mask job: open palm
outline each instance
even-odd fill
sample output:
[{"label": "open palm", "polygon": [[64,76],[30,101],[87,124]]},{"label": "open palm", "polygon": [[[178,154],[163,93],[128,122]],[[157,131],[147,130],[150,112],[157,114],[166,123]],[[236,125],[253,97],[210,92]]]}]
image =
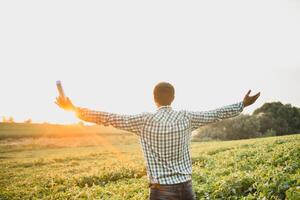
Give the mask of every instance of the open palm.
[{"label": "open palm", "polygon": [[68,111],[74,111],[76,108],[68,97],[64,98],[60,96],[56,98],[56,102],[55,103],[61,108]]},{"label": "open palm", "polygon": [[248,106],[252,104],[257,100],[260,95],[260,92],[259,92],[253,96],[249,96],[251,92],[251,90],[249,90],[245,96],[243,100],[244,107]]}]

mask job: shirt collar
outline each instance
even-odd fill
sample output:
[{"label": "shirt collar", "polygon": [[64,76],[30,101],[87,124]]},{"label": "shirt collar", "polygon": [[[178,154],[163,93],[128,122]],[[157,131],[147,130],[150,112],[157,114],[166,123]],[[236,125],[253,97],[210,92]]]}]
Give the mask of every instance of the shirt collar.
[{"label": "shirt collar", "polygon": [[166,106],[161,106],[156,110],[172,110],[172,107],[170,105],[164,105]]}]

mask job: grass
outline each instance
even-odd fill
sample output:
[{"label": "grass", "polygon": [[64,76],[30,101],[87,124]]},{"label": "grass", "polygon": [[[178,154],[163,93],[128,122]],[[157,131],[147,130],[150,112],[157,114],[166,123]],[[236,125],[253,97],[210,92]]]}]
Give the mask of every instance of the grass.
[{"label": "grass", "polygon": [[[106,135],[90,135],[83,137],[57,137],[53,138],[45,137],[4,139],[0,141],[0,199],[140,199],[148,199],[147,180],[145,166],[137,136],[128,134],[111,136]],[[192,142],[193,184],[198,199],[300,199],[300,134],[287,136],[222,142]]]}]

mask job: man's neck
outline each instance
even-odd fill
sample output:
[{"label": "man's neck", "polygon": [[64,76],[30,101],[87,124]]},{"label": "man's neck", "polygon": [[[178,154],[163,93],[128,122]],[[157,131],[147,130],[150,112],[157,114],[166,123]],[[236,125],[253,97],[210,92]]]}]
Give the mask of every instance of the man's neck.
[{"label": "man's neck", "polygon": [[158,105],[157,108],[158,110],[163,109],[172,109],[171,105]]}]

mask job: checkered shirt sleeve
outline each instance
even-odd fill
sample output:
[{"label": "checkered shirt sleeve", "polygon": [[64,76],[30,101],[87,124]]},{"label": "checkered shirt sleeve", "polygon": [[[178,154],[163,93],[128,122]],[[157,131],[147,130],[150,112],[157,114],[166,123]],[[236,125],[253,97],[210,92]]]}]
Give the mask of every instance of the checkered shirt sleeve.
[{"label": "checkered shirt sleeve", "polygon": [[244,107],[243,102],[240,102],[238,103],[222,107],[214,110],[198,112],[188,112],[188,114],[190,117],[191,123],[191,127],[193,131],[201,126],[211,123],[222,120],[223,119],[230,118],[238,115],[242,112]]},{"label": "checkered shirt sleeve", "polygon": [[78,108],[76,112],[78,118],[79,118],[87,122],[90,122],[106,126],[110,125],[116,128],[134,133],[138,135],[140,134],[141,130],[144,120],[145,113],[134,115],[124,115],[105,112],[100,111],[96,111],[84,108]]}]

